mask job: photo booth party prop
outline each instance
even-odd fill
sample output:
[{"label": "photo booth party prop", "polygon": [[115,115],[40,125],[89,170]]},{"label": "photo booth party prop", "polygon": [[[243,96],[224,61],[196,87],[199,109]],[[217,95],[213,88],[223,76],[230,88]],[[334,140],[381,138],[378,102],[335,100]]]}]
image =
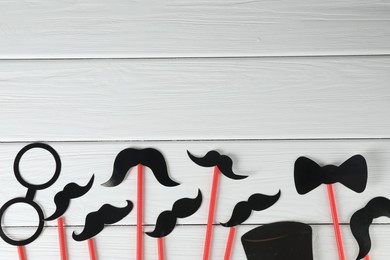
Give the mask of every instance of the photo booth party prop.
[{"label": "photo booth party prop", "polygon": [[192,215],[200,208],[202,201],[202,194],[200,190],[198,190],[198,194],[196,198],[190,199],[192,198],[183,198],[178,200],[174,203],[171,211],[165,211],[160,214],[157,219],[156,224],[154,231],[150,232],[146,232],[147,235],[157,238],[158,248],[158,260],[164,260],[164,249],[163,238],[171,233],[175,227],[178,218],[186,218]]},{"label": "photo booth party prop", "polygon": [[297,222],[287,222],[279,222],[263,225],[251,230],[243,235],[241,239],[247,259],[248,260],[287,260],[285,259],[313,260],[312,239],[312,230],[310,226],[306,224]]},{"label": "photo booth party prop", "polygon": [[49,221],[57,219],[60,250],[61,260],[67,260],[67,253],[65,239],[64,223],[63,225],[64,220],[61,216],[65,213],[69,206],[71,199],[79,198],[87,193],[91,188],[93,184],[94,180],[94,176],[93,174],[90,180],[85,186],[80,186],[75,183],[70,183],[65,186],[62,191],[61,191],[55,195],[54,200],[56,207],[56,211],[50,216],[44,220]]},{"label": "photo booth party prop", "polygon": [[215,206],[217,191],[219,172],[220,172],[227,177],[234,180],[238,180],[246,178],[247,176],[238,175],[234,173],[232,169],[233,163],[232,159],[225,155],[221,155],[216,151],[213,150],[208,152],[204,157],[197,157],[193,155],[187,150],[187,153],[191,160],[198,165],[204,167],[214,167],[213,179],[212,184],[210,200],[206,231],[204,249],[203,260],[208,260],[209,258],[212,231],[212,227],[214,216]]},{"label": "photo booth party prop", "polygon": [[363,258],[367,259],[368,254],[371,248],[371,240],[369,232],[369,228],[375,218],[385,216],[390,218],[390,200],[384,197],[375,197],[367,203],[367,205],[353,214],[350,221],[350,226],[352,233],[356,240],[359,246],[359,251],[358,255],[356,259],[358,260]]},{"label": "photo booth party prop", "polygon": [[[12,199],[5,203],[0,209],[0,235],[3,240],[9,244],[16,246],[18,246],[19,260],[25,260],[25,255],[23,246],[27,245],[34,241],[41,233],[43,229],[44,225],[44,216],[43,211],[41,208],[34,200],[35,195],[38,190],[42,190],[47,188],[54,184],[58,178],[60,174],[61,168],[61,163],[60,158],[57,152],[50,146],[46,144],[42,143],[33,143],[27,145],[20,150],[16,156],[14,162],[14,173],[17,180],[21,185],[27,188],[27,193],[25,197],[20,197]],[[9,207],[19,203],[28,205],[36,211],[39,218],[37,229],[33,235],[28,238],[21,240],[16,240],[11,238],[7,236],[3,229],[3,217],[5,212]],[[55,161],[56,167],[53,175],[50,180],[45,183],[41,184],[33,184],[26,181],[22,176],[20,170],[20,161],[24,154],[28,151],[37,148],[43,149],[49,152],[53,157]]]},{"label": "photo booth party prop", "polygon": [[180,184],[172,180],[169,176],[165,159],[163,155],[158,150],[151,148],[142,149],[128,148],[121,151],[116,157],[114,163],[112,177],[105,183],[101,185],[111,187],[119,185],[125,178],[127,173],[132,167],[137,166],[137,215],[136,248],[136,260],[142,260],[143,255],[142,236],[143,214],[143,166],[149,167],[152,171],[155,177],[159,183],[167,187],[173,187]]},{"label": "photo booth party prop", "polygon": [[74,231],[72,235],[74,240],[79,241],[83,241],[88,240],[88,245],[90,257],[90,260],[95,260],[96,258],[93,240],[91,239],[103,230],[106,224],[114,224],[118,222],[124,218],[130,213],[133,208],[133,203],[127,199],[127,205],[121,208],[113,206],[109,204],[105,204],[97,211],[89,213],[86,217],[84,228],[78,235]]},{"label": "photo booth party prop", "polygon": [[94,182],[94,176],[93,174],[89,181],[85,186],[81,186],[75,183],[70,183],[65,186],[62,191],[58,192],[55,196],[54,198],[54,202],[56,206],[56,209],[54,213],[50,216],[46,218],[46,221],[48,221],[56,219],[60,217],[65,213],[69,206],[71,200],[77,198],[78,198],[84,195],[91,189]]},{"label": "photo booth party prop", "polygon": [[236,206],[234,207],[232,215],[228,222],[224,223],[221,223],[222,226],[229,227],[229,233],[227,243],[225,250],[224,260],[229,260],[230,258],[231,250],[233,243],[235,231],[235,226],[239,225],[246,221],[250,216],[253,210],[256,211],[261,211],[267,209],[273,205],[279,200],[281,192],[279,191],[276,195],[271,196],[258,193],[254,194],[249,197],[248,201],[242,201],[236,204]]},{"label": "photo booth party prop", "polygon": [[320,166],[315,162],[308,158],[304,157],[299,157],[296,161],[294,167],[294,179],[297,192],[302,195],[307,193],[316,188],[322,184],[326,184],[327,186],[328,197],[331,210],[335,236],[338,250],[339,260],[345,260],[340,230],[339,228],[336,204],[334,197],[332,184],[338,182],[350,189],[356,192],[361,193],[366,189],[368,173],[366,159],[361,155],[354,155],[339,166],[331,165]]}]

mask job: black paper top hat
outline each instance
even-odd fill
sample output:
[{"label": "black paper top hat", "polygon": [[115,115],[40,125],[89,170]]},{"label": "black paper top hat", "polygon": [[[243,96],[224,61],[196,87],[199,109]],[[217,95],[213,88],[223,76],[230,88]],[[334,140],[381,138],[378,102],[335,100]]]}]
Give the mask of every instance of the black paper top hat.
[{"label": "black paper top hat", "polygon": [[297,222],[278,222],[274,223],[268,224],[256,228],[244,234],[241,239],[248,260],[313,260],[312,245],[312,230],[310,226],[306,224]]}]

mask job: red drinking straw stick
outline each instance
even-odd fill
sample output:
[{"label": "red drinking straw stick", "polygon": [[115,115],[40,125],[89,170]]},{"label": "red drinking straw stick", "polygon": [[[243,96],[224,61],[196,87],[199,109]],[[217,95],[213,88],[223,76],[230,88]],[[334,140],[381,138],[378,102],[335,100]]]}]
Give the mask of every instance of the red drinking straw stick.
[{"label": "red drinking straw stick", "polygon": [[164,249],[163,238],[161,237],[159,238],[157,238],[158,250],[158,260],[164,260]]},{"label": "red drinking straw stick", "polygon": [[326,184],[328,195],[329,203],[332,215],[334,230],[338,250],[339,260],[343,260],[345,259],[344,254],[342,240],[339,225],[337,211],[334,196],[332,184]]},{"label": "red drinking straw stick", "polygon": [[19,257],[19,260],[25,260],[25,258],[24,247],[22,246],[17,246],[18,253]]},{"label": "red drinking straw stick", "polygon": [[231,251],[234,239],[235,231],[235,227],[230,227],[229,232],[228,238],[225,251],[224,260],[228,260],[230,259]]},{"label": "red drinking straw stick", "polygon": [[90,260],[96,260],[95,250],[94,246],[94,242],[92,238],[90,239],[88,239],[88,245]]},{"label": "red drinking straw stick", "polygon": [[215,205],[217,190],[218,180],[219,174],[219,170],[217,166],[214,166],[214,170],[213,177],[211,193],[210,200],[209,208],[207,225],[206,230],[205,242],[204,247],[203,260],[208,260],[209,258],[210,246],[212,231],[212,227],[214,216]]},{"label": "red drinking straw stick", "polygon": [[138,164],[137,169],[137,218],[136,239],[136,260],[142,260],[142,244],[143,240],[142,236],[143,212],[143,166],[140,164]]},{"label": "red drinking straw stick", "polygon": [[66,244],[65,240],[64,229],[63,218],[61,217],[57,219],[58,228],[59,244],[60,248],[60,252],[61,260],[65,260],[67,259],[66,252]]}]

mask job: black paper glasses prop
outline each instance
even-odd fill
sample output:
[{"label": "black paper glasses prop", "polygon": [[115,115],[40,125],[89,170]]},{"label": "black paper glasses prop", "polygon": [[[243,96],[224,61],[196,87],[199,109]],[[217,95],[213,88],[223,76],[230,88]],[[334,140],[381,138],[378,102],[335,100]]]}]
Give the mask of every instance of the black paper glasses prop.
[{"label": "black paper glasses prop", "polygon": [[204,248],[203,260],[208,260],[209,256],[211,240],[212,232],[212,227],[214,216],[215,206],[217,191],[219,172],[220,172],[227,177],[234,180],[239,180],[245,178],[249,176],[236,175],[232,169],[233,162],[231,158],[225,155],[221,155],[216,151],[213,150],[208,152],[205,156],[201,158],[193,156],[188,150],[187,153],[191,160],[198,165],[204,167],[214,167],[214,170],[212,184],[209,207],[207,223]]},{"label": "black paper glasses prop", "polygon": [[75,183],[70,183],[65,186],[63,190],[55,195],[54,200],[56,205],[56,209],[54,213],[49,217],[44,220],[48,221],[57,219],[58,227],[58,235],[59,239],[61,260],[67,260],[67,253],[65,239],[65,234],[63,221],[64,221],[62,216],[67,210],[71,200],[72,199],[78,198],[86,194],[91,188],[93,184],[94,180],[94,176],[93,174],[90,180],[85,186],[80,186]]},{"label": "black paper glasses prop", "polygon": [[150,148],[142,149],[128,148],[123,150],[117,155],[114,163],[112,177],[105,183],[101,185],[111,187],[119,185],[125,178],[128,172],[132,167],[137,166],[137,217],[136,240],[136,260],[142,260],[143,254],[142,255],[143,248],[142,244],[143,240],[142,236],[143,214],[143,165],[150,168],[159,183],[167,187],[172,187],[180,184],[172,180],[169,176],[166,163],[163,155],[158,150]]},{"label": "black paper glasses prop", "polygon": [[280,189],[279,192],[272,196],[265,195],[258,193],[251,195],[247,201],[242,201],[236,204],[233,210],[232,215],[228,222],[220,224],[225,227],[229,227],[229,233],[225,250],[224,260],[229,260],[230,258],[232,246],[233,244],[236,226],[241,224],[247,220],[250,216],[253,210],[256,211],[261,211],[266,209],[270,207],[276,203],[279,199],[281,194]]},{"label": "black paper glasses prop", "polygon": [[371,241],[369,232],[369,228],[373,221],[373,219],[383,216],[390,217],[390,200],[384,197],[375,197],[367,203],[367,205],[353,214],[350,221],[350,226],[352,233],[356,240],[359,246],[359,253],[356,259],[362,259],[363,257],[367,260],[369,259],[368,254],[371,248]]},{"label": "black paper glasses prop", "polygon": [[316,188],[322,184],[326,184],[328,194],[328,198],[332,215],[335,237],[338,250],[339,260],[345,260],[338,219],[336,205],[334,197],[332,184],[338,182],[350,189],[361,194],[365,190],[367,183],[367,166],[366,161],[362,155],[354,155],[339,166],[332,165],[328,165],[321,167],[315,162],[305,157],[300,157],[296,160],[294,168],[294,177],[296,189],[299,194],[305,194]]},{"label": "black paper glasses prop", "polygon": [[[14,161],[14,173],[16,178],[20,184],[28,189],[27,192],[26,197],[20,197],[12,199],[4,204],[0,209],[0,221],[2,222],[5,211],[11,206],[18,203],[30,205],[37,212],[39,219],[38,227],[34,234],[30,237],[26,239],[22,240],[15,240],[11,238],[6,235],[1,224],[0,225],[0,235],[3,240],[9,244],[13,245],[18,247],[19,259],[24,260],[25,256],[23,247],[29,244],[35,240],[41,233],[43,229],[44,225],[44,216],[43,212],[41,208],[34,200],[35,195],[36,191],[45,189],[51,186],[58,179],[61,169],[61,163],[60,158],[57,152],[50,146],[46,144],[42,143],[33,143],[26,146],[19,151]],[[56,164],[56,168],[54,174],[50,180],[45,183],[41,184],[32,184],[26,181],[22,176],[20,172],[19,164],[22,157],[27,151],[34,148],[40,148],[46,150],[51,153],[54,159]]]},{"label": "black paper glasses prop", "polygon": [[79,241],[83,241],[88,240],[88,244],[90,260],[96,260],[96,254],[94,246],[93,237],[100,233],[104,228],[106,224],[114,224],[118,222],[124,218],[130,213],[133,208],[133,203],[127,199],[127,205],[121,208],[115,207],[109,204],[105,204],[97,211],[89,213],[86,217],[84,228],[78,235],[74,231],[72,235],[74,240]]},{"label": "black paper glasses prop", "polygon": [[183,198],[176,201],[173,205],[172,210],[165,211],[160,214],[157,219],[156,224],[154,231],[150,232],[146,232],[147,235],[157,238],[158,252],[158,260],[164,260],[164,249],[163,238],[171,233],[175,227],[178,218],[186,218],[192,215],[200,208],[202,201],[202,195],[200,190],[198,190],[198,194],[196,198],[190,199],[192,198]]},{"label": "black paper glasses prop", "polygon": [[257,227],[244,234],[241,239],[247,258],[247,260],[284,260],[288,259],[295,260],[313,260],[312,239],[312,230],[310,226],[306,224],[297,222],[283,221],[285,222],[280,222],[272,223]]}]

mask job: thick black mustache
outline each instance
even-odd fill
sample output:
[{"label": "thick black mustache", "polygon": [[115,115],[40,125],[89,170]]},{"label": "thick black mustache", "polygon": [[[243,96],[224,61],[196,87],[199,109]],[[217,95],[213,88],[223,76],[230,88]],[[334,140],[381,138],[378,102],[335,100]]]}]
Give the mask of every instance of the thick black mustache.
[{"label": "thick black mustache", "polygon": [[117,155],[114,163],[113,172],[111,178],[106,182],[101,185],[109,187],[120,185],[119,184],[123,181],[126,176],[127,172],[133,167],[139,164],[141,164],[148,167],[152,170],[155,177],[162,185],[169,187],[176,186],[180,184],[170,179],[167,168],[166,162],[163,155],[157,150],[152,148],[140,149],[128,148],[123,150]]},{"label": "thick black mustache", "polygon": [[279,200],[281,193],[280,189],[277,194],[271,196],[258,193],[254,194],[249,197],[248,201],[242,201],[236,204],[236,206],[234,207],[232,215],[228,222],[220,224],[226,227],[232,227],[241,224],[249,218],[251,214],[252,210],[257,211],[265,210],[275,204]]},{"label": "thick black mustache", "polygon": [[220,155],[217,151],[213,150],[207,153],[204,157],[196,157],[193,155],[188,151],[187,152],[188,155],[193,162],[200,166],[206,167],[210,167],[217,166],[221,173],[225,175],[226,177],[237,180],[245,178],[249,176],[238,175],[234,173],[232,169],[233,163],[232,159],[226,155]]},{"label": "thick black mustache", "polygon": [[98,211],[89,213],[86,218],[84,228],[81,233],[77,235],[74,231],[72,235],[74,240],[79,241],[83,241],[91,238],[96,235],[104,229],[105,224],[113,224],[121,220],[129,214],[133,208],[133,203],[127,199],[127,206],[121,208],[115,207],[109,204],[104,204]]},{"label": "thick black mustache", "polygon": [[371,241],[369,233],[369,228],[372,223],[373,219],[378,217],[385,216],[390,217],[390,200],[384,197],[375,197],[367,203],[365,207],[355,212],[352,216],[350,222],[350,226],[352,233],[356,240],[359,246],[359,253],[357,257],[357,260],[365,257],[369,252],[371,248]]},{"label": "thick black mustache", "polygon": [[202,195],[199,189],[197,197],[193,199],[189,198],[183,198],[177,201],[173,204],[172,211],[165,211],[160,214],[157,219],[156,224],[154,231],[150,232],[146,232],[146,234],[152,237],[164,237],[172,232],[176,224],[178,218],[185,218],[195,213],[199,208],[202,202]]},{"label": "thick black mustache", "polygon": [[66,211],[70,203],[70,200],[76,198],[80,197],[87,193],[91,188],[93,184],[94,180],[94,175],[92,175],[92,176],[88,183],[84,186],[79,186],[78,184],[74,183],[70,183],[65,186],[63,190],[55,195],[54,200],[54,201],[56,205],[56,209],[54,213],[49,217],[44,220],[48,221],[53,220],[63,215]]}]

